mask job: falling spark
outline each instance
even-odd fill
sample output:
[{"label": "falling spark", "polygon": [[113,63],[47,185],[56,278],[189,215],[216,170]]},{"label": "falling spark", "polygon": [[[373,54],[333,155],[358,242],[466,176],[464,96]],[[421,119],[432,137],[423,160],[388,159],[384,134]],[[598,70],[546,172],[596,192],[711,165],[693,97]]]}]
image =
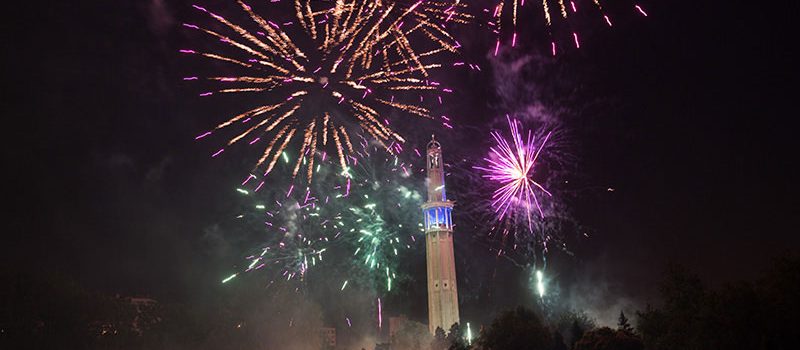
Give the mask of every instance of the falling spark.
[{"label": "falling spark", "polygon": [[635,8],[644,16],[648,16],[648,15],[643,9],[640,5],[635,5]]},{"label": "falling spark", "polygon": [[234,278],[239,274],[237,273],[235,273],[226,278],[222,280],[223,285],[225,283],[226,283]]},{"label": "falling spark", "polygon": [[382,312],[381,299],[379,298],[377,299],[378,307],[378,327],[379,329],[382,328]]},{"label": "falling spark", "polygon": [[[493,55],[497,56],[502,42],[510,39],[512,48],[516,46],[518,39],[518,23],[530,17],[523,13],[526,4],[525,0],[497,0],[492,11],[487,11],[490,15],[486,27],[494,33],[496,42]],[[577,5],[575,1],[559,0],[542,0],[539,5],[529,6],[527,8],[536,7],[535,12],[540,13],[544,21],[543,28],[552,40],[551,50],[554,56],[556,55],[555,44],[556,38],[567,37],[557,32],[563,28],[571,28],[572,39],[576,42],[576,48],[581,48],[574,37],[578,35],[574,32],[574,28],[578,27],[570,17],[570,11],[577,14]],[[612,23],[600,0],[592,0],[599,14],[610,28]],[[639,4],[635,4],[635,8],[644,16],[648,15]]]}]

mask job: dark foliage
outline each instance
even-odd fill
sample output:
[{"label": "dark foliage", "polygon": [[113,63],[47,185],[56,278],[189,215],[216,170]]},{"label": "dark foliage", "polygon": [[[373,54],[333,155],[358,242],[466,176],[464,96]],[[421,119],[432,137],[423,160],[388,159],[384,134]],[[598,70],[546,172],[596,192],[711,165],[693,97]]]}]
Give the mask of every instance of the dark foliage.
[{"label": "dark foliage", "polygon": [[703,285],[698,277],[681,268],[670,268],[664,280],[661,289],[663,305],[657,308],[650,306],[638,314],[637,330],[641,335],[647,349],[791,349],[795,348],[800,341],[799,325],[797,316],[800,311],[800,303],[797,298],[800,292],[800,258],[781,258],[771,270],[755,283],[741,282],[727,285],[718,289],[710,289]]},{"label": "dark foliage", "polygon": [[553,330],[558,332],[564,339],[564,343],[569,348],[579,339],[586,330],[591,330],[596,328],[595,321],[584,312],[570,309],[560,310],[549,318],[547,323]]},{"label": "dark foliage", "polygon": [[618,323],[618,330],[621,330],[629,333],[633,332],[633,328],[630,324],[627,318],[624,313],[624,312],[620,311],[620,315]]},{"label": "dark foliage", "polygon": [[465,350],[469,349],[465,339],[465,328],[461,327],[459,323],[454,323],[451,327],[448,333],[447,338],[447,342],[449,345],[448,350]]},{"label": "dark foliage", "polygon": [[603,327],[585,333],[575,344],[573,350],[644,350],[643,342],[636,335],[629,331],[623,330],[613,330],[607,327]]},{"label": "dark foliage", "polygon": [[485,350],[526,350],[549,349],[552,341],[551,336],[551,332],[538,315],[531,311],[521,307],[503,313],[496,318],[485,332],[483,332],[478,340],[478,344]]},{"label": "dark foliage", "polygon": [[437,327],[434,333],[434,338],[431,343],[430,350],[445,350],[448,348],[447,337],[445,331],[439,327]]},{"label": "dark foliage", "polygon": [[553,344],[552,349],[555,350],[566,350],[568,349],[566,345],[565,341],[563,337],[559,331],[554,331],[553,336]]},{"label": "dark foliage", "polygon": [[570,329],[571,339],[571,347],[574,347],[576,342],[582,337],[585,332],[585,328],[579,323],[577,319],[575,321],[574,319]]}]

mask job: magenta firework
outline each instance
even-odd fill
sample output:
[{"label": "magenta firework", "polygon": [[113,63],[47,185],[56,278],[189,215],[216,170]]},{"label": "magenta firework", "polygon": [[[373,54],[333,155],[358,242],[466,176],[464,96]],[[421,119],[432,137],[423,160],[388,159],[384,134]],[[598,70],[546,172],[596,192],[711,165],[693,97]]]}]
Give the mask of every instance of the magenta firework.
[{"label": "magenta firework", "polygon": [[[494,55],[498,54],[501,44],[501,39],[510,36],[510,46],[515,47],[518,41],[517,23],[533,16],[540,16],[544,21],[545,28],[551,39],[550,46],[553,57],[558,51],[558,44],[554,34],[560,30],[554,30],[554,26],[568,28],[568,32],[563,33],[576,48],[580,48],[580,41],[579,34],[572,22],[580,10],[596,13],[595,18],[609,27],[613,27],[613,23],[601,0],[582,1],[576,0],[543,0],[539,2],[531,0],[498,0],[495,6],[483,10],[491,14],[488,26],[496,36]],[[628,5],[631,10],[643,16],[648,16],[643,7],[635,1]],[[525,11],[525,8],[534,10]],[[507,18],[510,23],[505,23]]]},{"label": "magenta firework", "polygon": [[483,177],[493,183],[495,187],[491,203],[498,222],[508,218],[525,218],[529,229],[533,231],[533,214],[538,213],[540,217],[544,216],[537,192],[541,195],[552,196],[552,194],[533,178],[536,168],[536,163],[542,151],[545,147],[551,135],[548,131],[539,141],[531,130],[523,131],[520,124],[517,120],[507,117],[510,131],[510,139],[505,137],[498,130],[491,133],[496,144],[490,148],[489,156],[483,159],[487,162],[485,166],[478,166],[474,168],[483,172]]}]

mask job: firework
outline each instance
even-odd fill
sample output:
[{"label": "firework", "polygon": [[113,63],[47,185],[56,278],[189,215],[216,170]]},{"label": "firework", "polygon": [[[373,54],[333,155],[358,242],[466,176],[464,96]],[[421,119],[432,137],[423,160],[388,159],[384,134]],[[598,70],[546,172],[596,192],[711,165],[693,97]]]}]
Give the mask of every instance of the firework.
[{"label": "firework", "polygon": [[346,237],[354,248],[353,253],[354,259],[363,265],[375,282],[384,281],[385,291],[390,292],[398,275],[397,271],[403,252],[416,242],[415,236],[422,230],[418,211],[423,197],[414,189],[421,186],[416,179],[413,165],[400,160],[398,156],[389,156],[379,153],[376,146],[368,144],[366,140],[362,140],[362,151],[364,156],[361,161],[354,165],[353,195],[348,200],[349,207],[342,213],[344,221],[350,224],[349,233]]},{"label": "firework", "polygon": [[[306,276],[307,272],[323,262],[330,243],[337,231],[341,229],[342,223],[334,220],[340,217],[335,213],[329,214],[324,207],[317,206],[314,198],[307,204],[297,201],[277,205],[275,210],[264,211],[263,223],[267,229],[267,240],[261,243],[254,253],[247,257],[247,265],[243,272],[257,271],[263,269],[270,272],[270,284],[279,279],[302,281]],[[328,216],[332,219],[322,219]]]},{"label": "firework", "polygon": [[542,298],[545,296],[545,286],[544,281],[543,274],[541,270],[537,270],[535,271],[536,281],[536,290],[539,297]]},{"label": "firework", "polygon": [[[255,271],[264,268],[289,280],[303,280],[310,269],[325,269],[324,275],[330,279],[341,279],[336,288],[342,292],[356,285],[390,293],[398,280],[407,277],[399,269],[421,230],[419,214],[421,195],[413,189],[420,186],[413,165],[400,160],[399,156],[381,152],[381,145],[362,137],[355,145],[349,177],[344,178],[323,172],[314,186],[301,189],[290,188],[287,192],[256,194],[262,184],[249,178],[237,192],[247,196],[253,195],[260,200],[240,217],[253,218],[252,223],[257,225],[262,222],[269,238],[250,253],[245,272]],[[330,182],[345,179],[336,185]],[[268,206],[262,203],[274,203]]]},{"label": "firework", "polygon": [[394,227],[390,226],[376,209],[377,203],[370,203],[360,207],[350,207],[352,221],[357,225],[349,230],[353,233],[356,248],[353,255],[356,260],[362,262],[365,268],[371,271],[376,271],[376,275],[381,276],[385,270],[386,291],[392,291],[392,283],[397,277],[396,269],[399,252],[406,248],[407,244],[401,241],[399,233],[403,227],[401,223]]},{"label": "firework", "polygon": [[377,324],[379,329],[382,328],[382,311],[381,300],[379,297],[377,300]]},{"label": "firework", "polygon": [[[265,175],[271,172],[290,144],[299,144],[297,156],[290,167],[293,179],[305,165],[306,181],[310,184],[316,164],[326,161],[328,151],[335,155],[346,174],[350,156],[354,152],[353,141],[355,134],[364,134],[391,152],[405,139],[390,126],[382,110],[398,110],[407,115],[433,119],[431,109],[422,104],[425,95],[434,95],[428,101],[441,101],[441,94],[451,91],[432,79],[429,72],[445,65],[444,56],[458,52],[459,43],[445,30],[448,23],[465,23],[470,16],[461,12],[460,0],[404,4],[398,1],[342,0],[328,2],[294,0],[294,19],[288,21],[274,20],[260,15],[255,9],[241,1],[236,2],[251,21],[239,24],[199,6],[193,7],[213,17],[220,31],[189,24],[185,26],[202,32],[225,44],[213,52],[185,49],[180,52],[201,56],[224,64],[239,71],[233,75],[207,77],[211,83],[225,84],[220,88],[200,94],[206,96],[217,94],[260,94],[267,101],[232,117],[196,138],[201,139],[223,129],[238,129],[228,141],[226,147],[239,143],[264,144],[263,151],[254,168]],[[224,152],[222,147],[212,154],[217,156]],[[196,76],[184,80],[199,80]],[[267,6],[281,6],[279,2]]]},{"label": "firework", "polygon": [[510,217],[516,218],[519,214],[527,219],[528,228],[533,232],[533,221],[532,214],[535,208],[541,217],[545,217],[536,192],[549,196],[553,195],[533,179],[536,163],[542,151],[546,145],[552,133],[547,133],[541,141],[537,140],[530,130],[524,138],[519,122],[508,117],[508,122],[511,134],[511,141],[507,140],[498,132],[492,132],[492,136],[497,144],[490,149],[490,157],[483,159],[488,163],[488,167],[474,167],[484,173],[483,177],[497,185],[492,198],[492,206],[499,222]]},{"label": "firework", "polygon": [[[613,26],[611,19],[604,8],[600,0],[583,1],[575,0],[541,0],[541,4],[535,0],[499,0],[493,8],[484,10],[491,14],[488,24],[496,36],[494,55],[498,54],[501,44],[501,39],[510,36],[511,47],[515,47],[518,40],[517,24],[524,17],[521,13],[524,9],[525,5],[528,4],[528,8],[535,7],[544,21],[545,28],[551,39],[550,47],[553,57],[557,52],[557,44],[554,38],[554,22],[559,21],[563,22],[562,27],[573,28],[569,20],[577,15],[579,8],[589,5],[587,11],[595,12],[598,19],[609,27]],[[580,48],[579,34],[575,30],[570,30],[569,37],[576,48]],[[644,16],[648,16],[642,6],[634,2],[629,8]],[[505,30],[504,25],[510,17],[510,34]]]}]

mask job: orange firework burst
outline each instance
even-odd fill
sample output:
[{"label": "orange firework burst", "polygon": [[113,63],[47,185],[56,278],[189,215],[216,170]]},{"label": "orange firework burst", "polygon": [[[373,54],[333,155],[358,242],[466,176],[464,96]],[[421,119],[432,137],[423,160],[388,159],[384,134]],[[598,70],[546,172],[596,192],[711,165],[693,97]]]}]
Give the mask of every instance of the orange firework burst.
[{"label": "orange firework burst", "polygon": [[404,140],[389,124],[379,111],[385,109],[402,111],[405,115],[432,118],[431,110],[421,104],[425,93],[451,92],[429,78],[429,71],[442,67],[441,54],[456,53],[459,43],[445,30],[447,22],[464,23],[470,18],[461,11],[460,0],[403,4],[397,1],[341,0],[328,2],[294,0],[295,19],[289,22],[273,21],[262,16],[242,1],[236,1],[251,21],[244,25],[237,24],[200,6],[193,6],[214,18],[222,29],[217,31],[189,24],[185,26],[205,33],[221,41],[232,54],[186,50],[180,52],[198,55],[228,64],[242,71],[241,75],[206,78],[226,86],[215,91],[205,92],[201,96],[228,93],[264,93],[266,102],[232,117],[196,138],[202,138],[222,128],[237,127],[243,129],[227,141],[228,146],[243,141],[252,144],[262,140],[268,143],[254,168],[263,168],[265,175],[273,170],[282,153],[293,141],[300,144],[298,156],[291,175],[296,176],[304,164],[307,170],[307,181],[311,182],[315,158],[320,157],[324,161],[327,148],[335,149],[341,166],[346,175],[349,154],[353,152],[351,137],[353,133],[363,133],[376,140],[390,153]]}]

